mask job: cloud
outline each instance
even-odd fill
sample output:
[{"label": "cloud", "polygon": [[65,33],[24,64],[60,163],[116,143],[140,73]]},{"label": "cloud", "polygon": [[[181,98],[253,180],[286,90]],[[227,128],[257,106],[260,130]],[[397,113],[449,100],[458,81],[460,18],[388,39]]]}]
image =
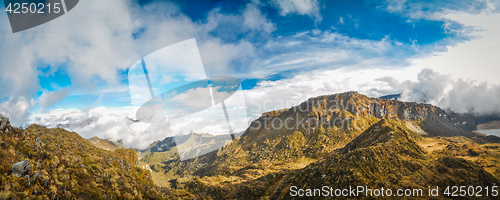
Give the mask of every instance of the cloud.
[{"label": "cloud", "polygon": [[202,43],[204,44],[199,45],[200,55],[203,61],[203,65],[208,76],[209,75],[227,75],[236,74],[240,71],[233,61],[240,60],[238,63],[246,61],[250,61],[252,58],[256,58],[255,52],[256,48],[250,43],[244,40],[235,43],[225,44],[220,40],[215,39]]},{"label": "cloud", "polygon": [[[129,119],[135,118],[135,110],[138,109],[133,107],[113,108],[98,107],[84,110],[68,109],[56,109],[31,115],[30,122],[53,128],[62,125],[71,124],[66,129],[77,132],[81,136],[85,138],[90,138],[96,136],[103,138],[109,138],[115,141],[121,140],[126,147],[142,149],[146,148],[155,141],[163,139],[167,137],[194,132],[199,133],[222,134],[229,134],[228,125],[219,104],[218,108],[215,106],[189,116],[172,120],[168,123],[149,123],[133,122]],[[238,132],[247,128],[248,123],[245,116],[234,116],[235,121],[230,123],[244,124],[244,128],[238,128],[241,126],[232,126]],[[228,112],[234,112],[234,110],[244,110],[244,107],[230,107]]]},{"label": "cloud", "polygon": [[494,1],[470,0],[456,0],[434,1],[419,1],[397,0],[386,0],[383,7],[386,11],[403,15],[413,19],[442,19],[442,16],[455,12],[466,12],[472,14],[478,14],[485,11],[490,12],[497,12],[498,9],[494,7]]},{"label": "cloud", "polygon": [[69,88],[65,88],[63,89],[58,91],[44,92],[40,97],[40,103],[43,108],[49,107],[60,101],[66,97],[67,96],[68,96],[70,90]]},{"label": "cloud", "polygon": [[189,90],[176,95],[171,98],[170,101],[180,103],[180,104],[188,107],[189,108],[204,108],[208,107],[206,102],[212,102],[209,89],[207,88],[200,87],[193,89],[189,89]]},{"label": "cloud", "polygon": [[[446,98],[446,91],[452,81],[451,76],[449,75],[443,75],[436,73],[430,69],[423,69],[417,76],[417,82],[409,85],[409,88],[401,88],[406,90],[403,92],[402,99],[404,100],[422,103],[429,103],[435,105],[439,105],[443,98]],[[396,85],[393,86],[397,87]]]},{"label": "cloud", "polygon": [[[213,63],[219,61],[219,68],[226,68],[232,59],[239,59],[253,49],[252,44],[242,40],[233,44],[224,42],[217,37],[210,36],[210,24],[220,24],[227,20],[231,20],[232,16],[222,15],[218,18],[209,18],[207,23],[196,23],[182,13],[177,5],[169,3],[150,3],[143,6],[130,2],[117,0],[108,1],[91,1],[81,2],[70,12],[55,20],[32,29],[15,34],[0,34],[0,41],[2,45],[0,49],[0,82],[4,85],[11,86],[0,89],[1,96],[21,95],[30,98],[36,95],[36,91],[40,88],[37,77],[41,72],[37,69],[50,65],[51,71],[61,70],[67,72],[73,83],[72,87],[78,87],[84,90],[94,90],[103,83],[110,87],[121,86],[117,71],[126,69],[142,56],[169,45],[196,37],[200,45],[206,44],[212,48],[221,50],[220,55],[226,56],[218,60],[213,59],[208,61]],[[255,6],[249,5],[235,20],[233,24],[238,24],[243,28],[234,30],[274,31],[275,27]],[[1,27],[5,30],[10,30],[6,14],[2,14]],[[217,30],[217,25],[211,29]]]},{"label": "cloud", "polygon": [[[71,81],[71,91],[81,93],[94,93],[102,91],[111,91],[124,88],[124,82],[120,74],[143,56],[169,45],[192,38],[197,38],[203,56],[208,68],[213,68],[213,73],[226,72],[234,65],[234,61],[240,59],[249,59],[254,53],[255,47],[244,39],[236,41],[227,41],[226,35],[236,35],[241,32],[262,36],[260,32],[267,33],[275,30],[275,25],[263,15],[255,5],[250,4],[238,14],[232,15],[223,15],[214,11],[205,22],[194,22],[187,16],[183,14],[177,5],[167,2],[152,2],[141,6],[137,3],[118,0],[108,1],[89,1],[81,2],[70,12],[50,22],[16,34],[5,33],[0,35],[0,83],[6,87],[0,87],[0,98],[8,98],[12,96],[20,97],[42,103],[41,107],[46,107],[63,97],[73,93],[47,91],[41,98],[37,100],[37,92],[41,90],[38,76],[60,70],[66,73]],[[0,27],[4,30],[10,30],[9,22],[5,13],[0,13]],[[223,25],[231,27],[232,31],[220,35],[211,33],[223,32]]]},{"label": "cloud", "polygon": [[500,20],[500,13],[492,14],[483,13],[479,14],[456,13],[444,16],[448,19],[465,25],[474,27],[477,31],[473,32],[476,38],[456,45],[447,46],[445,51],[432,56],[426,59],[421,59],[415,62],[415,66],[421,68],[430,68],[438,72],[445,74],[452,74],[455,79],[461,78],[466,79],[485,81],[496,84],[500,84],[500,80],[498,76],[500,69],[498,66],[498,55],[500,55],[500,41],[497,36],[500,35],[500,26],[497,25]]},{"label": "cloud", "polygon": [[245,73],[245,77],[252,77],[263,78],[267,76],[285,71],[292,72],[296,74],[321,68],[326,70],[342,68],[348,66],[360,68],[371,68],[375,67],[384,68],[408,67],[413,60],[427,55],[428,52],[440,51],[439,47],[433,46],[421,46],[417,47],[399,42],[387,36],[379,40],[361,39],[355,38],[336,32],[329,30],[312,30],[298,33],[294,35],[280,37],[275,40],[270,40],[261,48],[257,49],[257,58],[251,62],[251,66],[252,70]]},{"label": "cloud", "polygon": [[402,93],[402,100],[407,101],[432,104],[445,109],[450,109],[455,112],[463,113],[470,112],[477,114],[485,114],[495,112],[500,112],[500,85],[472,80],[453,79],[451,75],[438,73],[430,69],[423,69],[417,73],[416,68],[398,69],[355,69],[351,70],[347,67],[333,70],[317,70],[277,81],[263,81],[251,90],[245,91],[245,96],[249,107],[248,114],[255,117],[264,112],[292,107],[312,97],[351,91],[356,91],[371,97],[379,97],[385,95]]},{"label": "cloud", "polygon": [[26,122],[30,115],[31,114],[29,110],[35,105],[34,101],[31,101],[23,97],[11,97],[10,99],[1,103],[0,104],[0,113],[5,116],[9,117],[10,121],[14,126],[18,126]]},{"label": "cloud", "polygon": [[[204,24],[203,22],[196,23],[199,27],[199,32],[204,34],[198,35],[204,37],[211,36],[215,36],[223,40],[227,40],[231,41],[248,38],[262,37],[269,38],[269,33],[276,31],[276,26],[261,10],[259,6],[261,4],[251,2],[246,5],[245,8],[238,13],[224,13],[220,8],[216,8],[209,12]],[[244,33],[244,38],[238,38],[238,34],[241,34]]]},{"label": "cloud", "polygon": [[[395,94],[402,93],[401,100],[422,103],[429,103],[440,107],[444,109],[449,109],[455,112],[462,113],[487,114],[500,112],[500,104],[497,99],[500,99],[500,85],[486,82],[468,79],[455,79],[449,74],[442,74],[431,69],[422,69],[417,75],[417,81],[407,80],[398,80],[389,76],[375,79],[379,84],[376,90],[385,92],[382,94]],[[381,90],[378,88],[384,88],[387,90]],[[375,86],[372,82],[369,85]]]},{"label": "cloud", "polygon": [[423,103],[430,103],[438,106],[444,109],[450,109],[455,112],[462,113],[488,114],[493,113],[500,112],[500,104],[498,100],[500,97],[500,85],[488,83],[483,81],[458,79],[452,79],[450,75],[443,75],[430,69],[423,69],[418,75],[418,80],[415,82],[409,82],[409,84],[405,84],[407,88],[402,88],[402,100]]},{"label": "cloud", "polygon": [[243,17],[244,19],[243,24],[250,29],[261,30],[265,31],[266,32],[272,32],[276,30],[276,26],[271,21],[266,18],[266,16],[261,13],[260,8],[256,5],[252,4],[248,4],[244,11],[243,12]]},{"label": "cloud", "polygon": [[463,113],[468,112],[483,114],[487,114],[491,113],[500,112],[500,101],[497,100],[500,99],[500,85],[494,84],[489,84],[486,82],[480,82],[460,79],[453,83],[453,89],[448,92],[448,97],[440,103],[443,107],[447,107],[457,112]]},{"label": "cloud", "polygon": [[320,14],[320,6],[318,1],[316,0],[290,0],[286,1],[274,0],[271,2],[279,9],[280,15],[285,16],[289,14],[292,14],[307,15],[315,18],[315,21],[321,21],[322,19],[321,15]]}]

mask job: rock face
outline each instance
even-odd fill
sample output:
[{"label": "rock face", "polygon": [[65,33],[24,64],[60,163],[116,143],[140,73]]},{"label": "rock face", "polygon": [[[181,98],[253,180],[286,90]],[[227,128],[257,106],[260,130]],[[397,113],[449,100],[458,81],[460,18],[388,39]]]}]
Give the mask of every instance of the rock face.
[{"label": "rock face", "polygon": [[17,175],[15,176],[20,177],[30,169],[30,165],[28,160],[24,160],[24,161],[19,162],[12,165],[11,170],[12,170],[12,174]]},{"label": "rock face", "polygon": [[[286,109],[264,113],[257,121],[252,123],[251,127],[259,127],[258,124],[265,124],[269,125],[275,118],[280,118],[282,122],[288,118],[294,119],[292,122],[296,124],[306,117],[305,123],[333,125],[340,122],[340,125],[358,117],[375,117],[379,119],[389,119],[393,120],[398,119],[408,121],[419,121],[423,123],[424,130],[432,135],[451,136],[461,135],[466,136],[475,136],[471,133],[466,133],[458,129],[466,129],[470,131],[474,130],[476,123],[473,117],[452,113],[447,113],[438,107],[428,104],[409,102],[404,102],[395,100],[376,98],[371,98],[356,92],[347,92],[337,94],[320,96],[312,98],[296,106]],[[355,127],[342,126],[342,127],[355,128]],[[440,131],[436,130],[443,129]]]},{"label": "rock face", "polygon": [[1,117],[0,115],[1,120],[0,121],[0,130],[4,130],[6,128],[9,121],[9,118],[5,117]]}]

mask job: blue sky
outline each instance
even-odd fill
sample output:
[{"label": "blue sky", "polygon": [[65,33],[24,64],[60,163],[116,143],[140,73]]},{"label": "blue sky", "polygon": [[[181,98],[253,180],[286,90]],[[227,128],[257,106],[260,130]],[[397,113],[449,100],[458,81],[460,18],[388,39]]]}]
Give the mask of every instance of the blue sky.
[{"label": "blue sky", "polygon": [[[128,69],[140,58],[164,47],[195,37],[206,74],[232,76],[240,79],[248,101],[256,96],[252,104],[262,104],[267,100],[293,99],[297,103],[312,96],[352,90],[357,90],[371,96],[406,92],[409,100],[429,102],[445,107],[472,107],[478,103],[465,101],[452,101],[441,93],[459,95],[451,88],[461,80],[471,89],[485,83],[491,94],[497,94],[498,77],[486,72],[499,64],[490,56],[498,52],[498,39],[494,38],[500,3],[496,0],[432,1],[377,1],[365,0],[343,1],[305,0],[277,1],[205,1],[199,0],[177,1],[94,1],[81,1],[72,11],[50,22],[19,33],[11,33],[6,13],[0,13],[0,65],[0,83],[6,87],[0,88],[0,111],[9,115],[14,124],[31,123],[55,124],[81,120],[90,115],[91,110],[100,107],[111,110],[131,107],[128,74]],[[281,107],[274,106],[267,109],[249,111],[250,115]],[[423,92],[430,98],[422,99],[416,94]],[[82,115],[62,116],[70,112]],[[495,107],[486,107],[481,110],[490,110]],[[437,78],[447,81],[440,84]],[[324,77],[328,74],[336,79]],[[431,71],[421,71],[428,67]]]}]

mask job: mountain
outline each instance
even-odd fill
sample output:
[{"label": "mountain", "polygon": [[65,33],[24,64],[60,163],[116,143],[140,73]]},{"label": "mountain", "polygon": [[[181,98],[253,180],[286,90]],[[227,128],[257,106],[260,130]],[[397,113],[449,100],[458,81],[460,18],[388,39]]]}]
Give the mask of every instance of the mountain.
[{"label": "mountain", "polygon": [[152,144],[144,151],[140,152],[140,161],[135,150],[122,148],[111,141],[95,137],[88,140],[61,128],[49,129],[33,124],[25,130],[11,127],[5,119],[0,120],[0,163],[1,185],[6,185],[0,192],[0,198],[33,198],[40,195],[44,198],[127,199],[307,199],[311,196],[292,196],[298,188],[309,189],[328,187],[344,189],[350,186],[365,186],[372,189],[383,188],[389,189],[423,189],[422,195],[414,198],[428,197],[428,186],[441,188],[440,195],[433,199],[450,198],[442,192],[448,186],[474,186],[491,187],[500,183],[500,138],[474,132],[479,125],[497,119],[493,115],[486,117],[448,112],[432,105],[369,97],[355,92],[342,93],[311,98],[294,107],[264,113],[257,119],[234,141],[225,139],[229,135],[213,135],[205,133],[193,133],[183,136],[170,137]]},{"label": "mountain", "polygon": [[[0,186],[0,199],[36,198],[49,199],[139,199],[147,198],[168,199],[168,189],[155,186],[151,178],[150,172],[141,168],[135,150],[119,148],[105,140],[95,138],[91,141],[80,137],[77,133],[67,131],[61,128],[50,129],[34,124],[24,130],[13,127],[8,123],[0,128]],[[107,145],[113,147],[114,151],[104,150],[102,145]],[[2,117],[2,121],[8,122],[7,118]]]},{"label": "mountain", "polygon": [[175,146],[164,152],[150,152],[140,160],[148,163],[153,171],[153,180],[163,180],[163,186],[172,188],[172,194],[190,194],[198,198],[230,199],[289,198],[291,184],[305,188],[323,185],[342,187],[358,184],[376,187],[384,186],[390,188],[413,187],[427,188],[428,184],[442,187],[447,184],[469,183],[482,184],[498,183],[500,168],[499,162],[500,156],[494,136],[489,137],[473,132],[478,124],[473,116],[446,112],[438,107],[432,105],[369,97],[353,92],[315,97],[291,108],[265,113],[251,124],[239,139],[219,149],[192,159],[181,161]]},{"label": "mountain", "polygon": [[401,93],[399,94],[395,94],[387,95],[379,97],[381,99],[397,100],[398,100],[400,99],[402,94]]},{"label": "mountain", "polygon": [[[292,186],[299,188],[321,188],[325,186],[344,189],[350,186],[366,186],[371,189],[384,188],[393,190],[395,195],[396,189],[407,188],[427,190],[428,186],[443,188],[442,193],[447,186],[464,184],[471,185],[493,186],[500,181],[498,172],[500,168],[498,164],[499,150],[489,150],[493,146],[498,147],[498,144],[490,144],[483,146],[465,138],[430,139],[414,133],[406,126],[405,122],[400,120],[382,119],[345,146],[300,169],[286,169],[265,174],[256,179],[230,184],[210,184],[209,180],[215,180],[207,177],[197,178],[185,184],[196,194],[202,194],[207,193],[209,197],[227,199],[249,199],[265,197],[272,199],[291,198],[291,194],[295,194]],[[446,145],[441,149],[436,149],[432,142],[438,142]],[[434,199],[450,198],[442,194]],[[311,197],[306,195],[295,199],[308,199]],[[422,193],[422,198],[428,195]],[[436,152],[430,153],[431,148]],[[493,163],[494,169],[490,167]]]},{"label": "mountain", "polygon": [[[229,140],[231,136],[226,134],[227,135],[217,135],[194,133],[189,133],[191,134],[168,137],[160,141],[156,141],[150,145],[147,149],[143,150],[139,150],[139,157],[143,157],[151,153],[158,152],[168,152],[177,146],[186,147],[187,150],[182,152],[182,156],[187,157],[193,157],[193,156],[201,153],[210,152],[224,146],[231,141]],[[237,132],[236,136],[238,137],[242,134],[238,133]],[[176,151],[179,149],[175,149]]]},{"label": "mountain", "polygon": [[79,123],[73,123],[63,124],[59,124],[55,127],[58,128],[71,129],[82,128],[91,124],[95,123],[99,118],[97,117],[91,117]]},{"label": "mountain", "polygon": [[110,139],[102,139],[96,136],[93,137],[89,139],[89,140],[94,143],[94,145],[98,147],[106,150],[110,150],[113,151],[119,148],[120,148],[124,147],[114,142]]},{"label": "mountain", "polygon": [[487,130],[488,129],[500,129],[500,120],[493,120],[495,121],[490,121],[484,124],[481,124],[477,126],[477,129]]}]

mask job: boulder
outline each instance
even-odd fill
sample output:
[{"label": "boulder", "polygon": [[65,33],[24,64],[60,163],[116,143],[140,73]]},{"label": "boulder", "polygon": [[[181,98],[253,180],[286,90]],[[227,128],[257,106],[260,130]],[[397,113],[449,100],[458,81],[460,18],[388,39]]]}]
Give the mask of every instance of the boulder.
[{"label": "boulder", "polygon": [[30,169],[30,165],[28,160],[26,160],[13,164],[11,168],[12,174],[17,175],[15,176],[20,177]]}]

